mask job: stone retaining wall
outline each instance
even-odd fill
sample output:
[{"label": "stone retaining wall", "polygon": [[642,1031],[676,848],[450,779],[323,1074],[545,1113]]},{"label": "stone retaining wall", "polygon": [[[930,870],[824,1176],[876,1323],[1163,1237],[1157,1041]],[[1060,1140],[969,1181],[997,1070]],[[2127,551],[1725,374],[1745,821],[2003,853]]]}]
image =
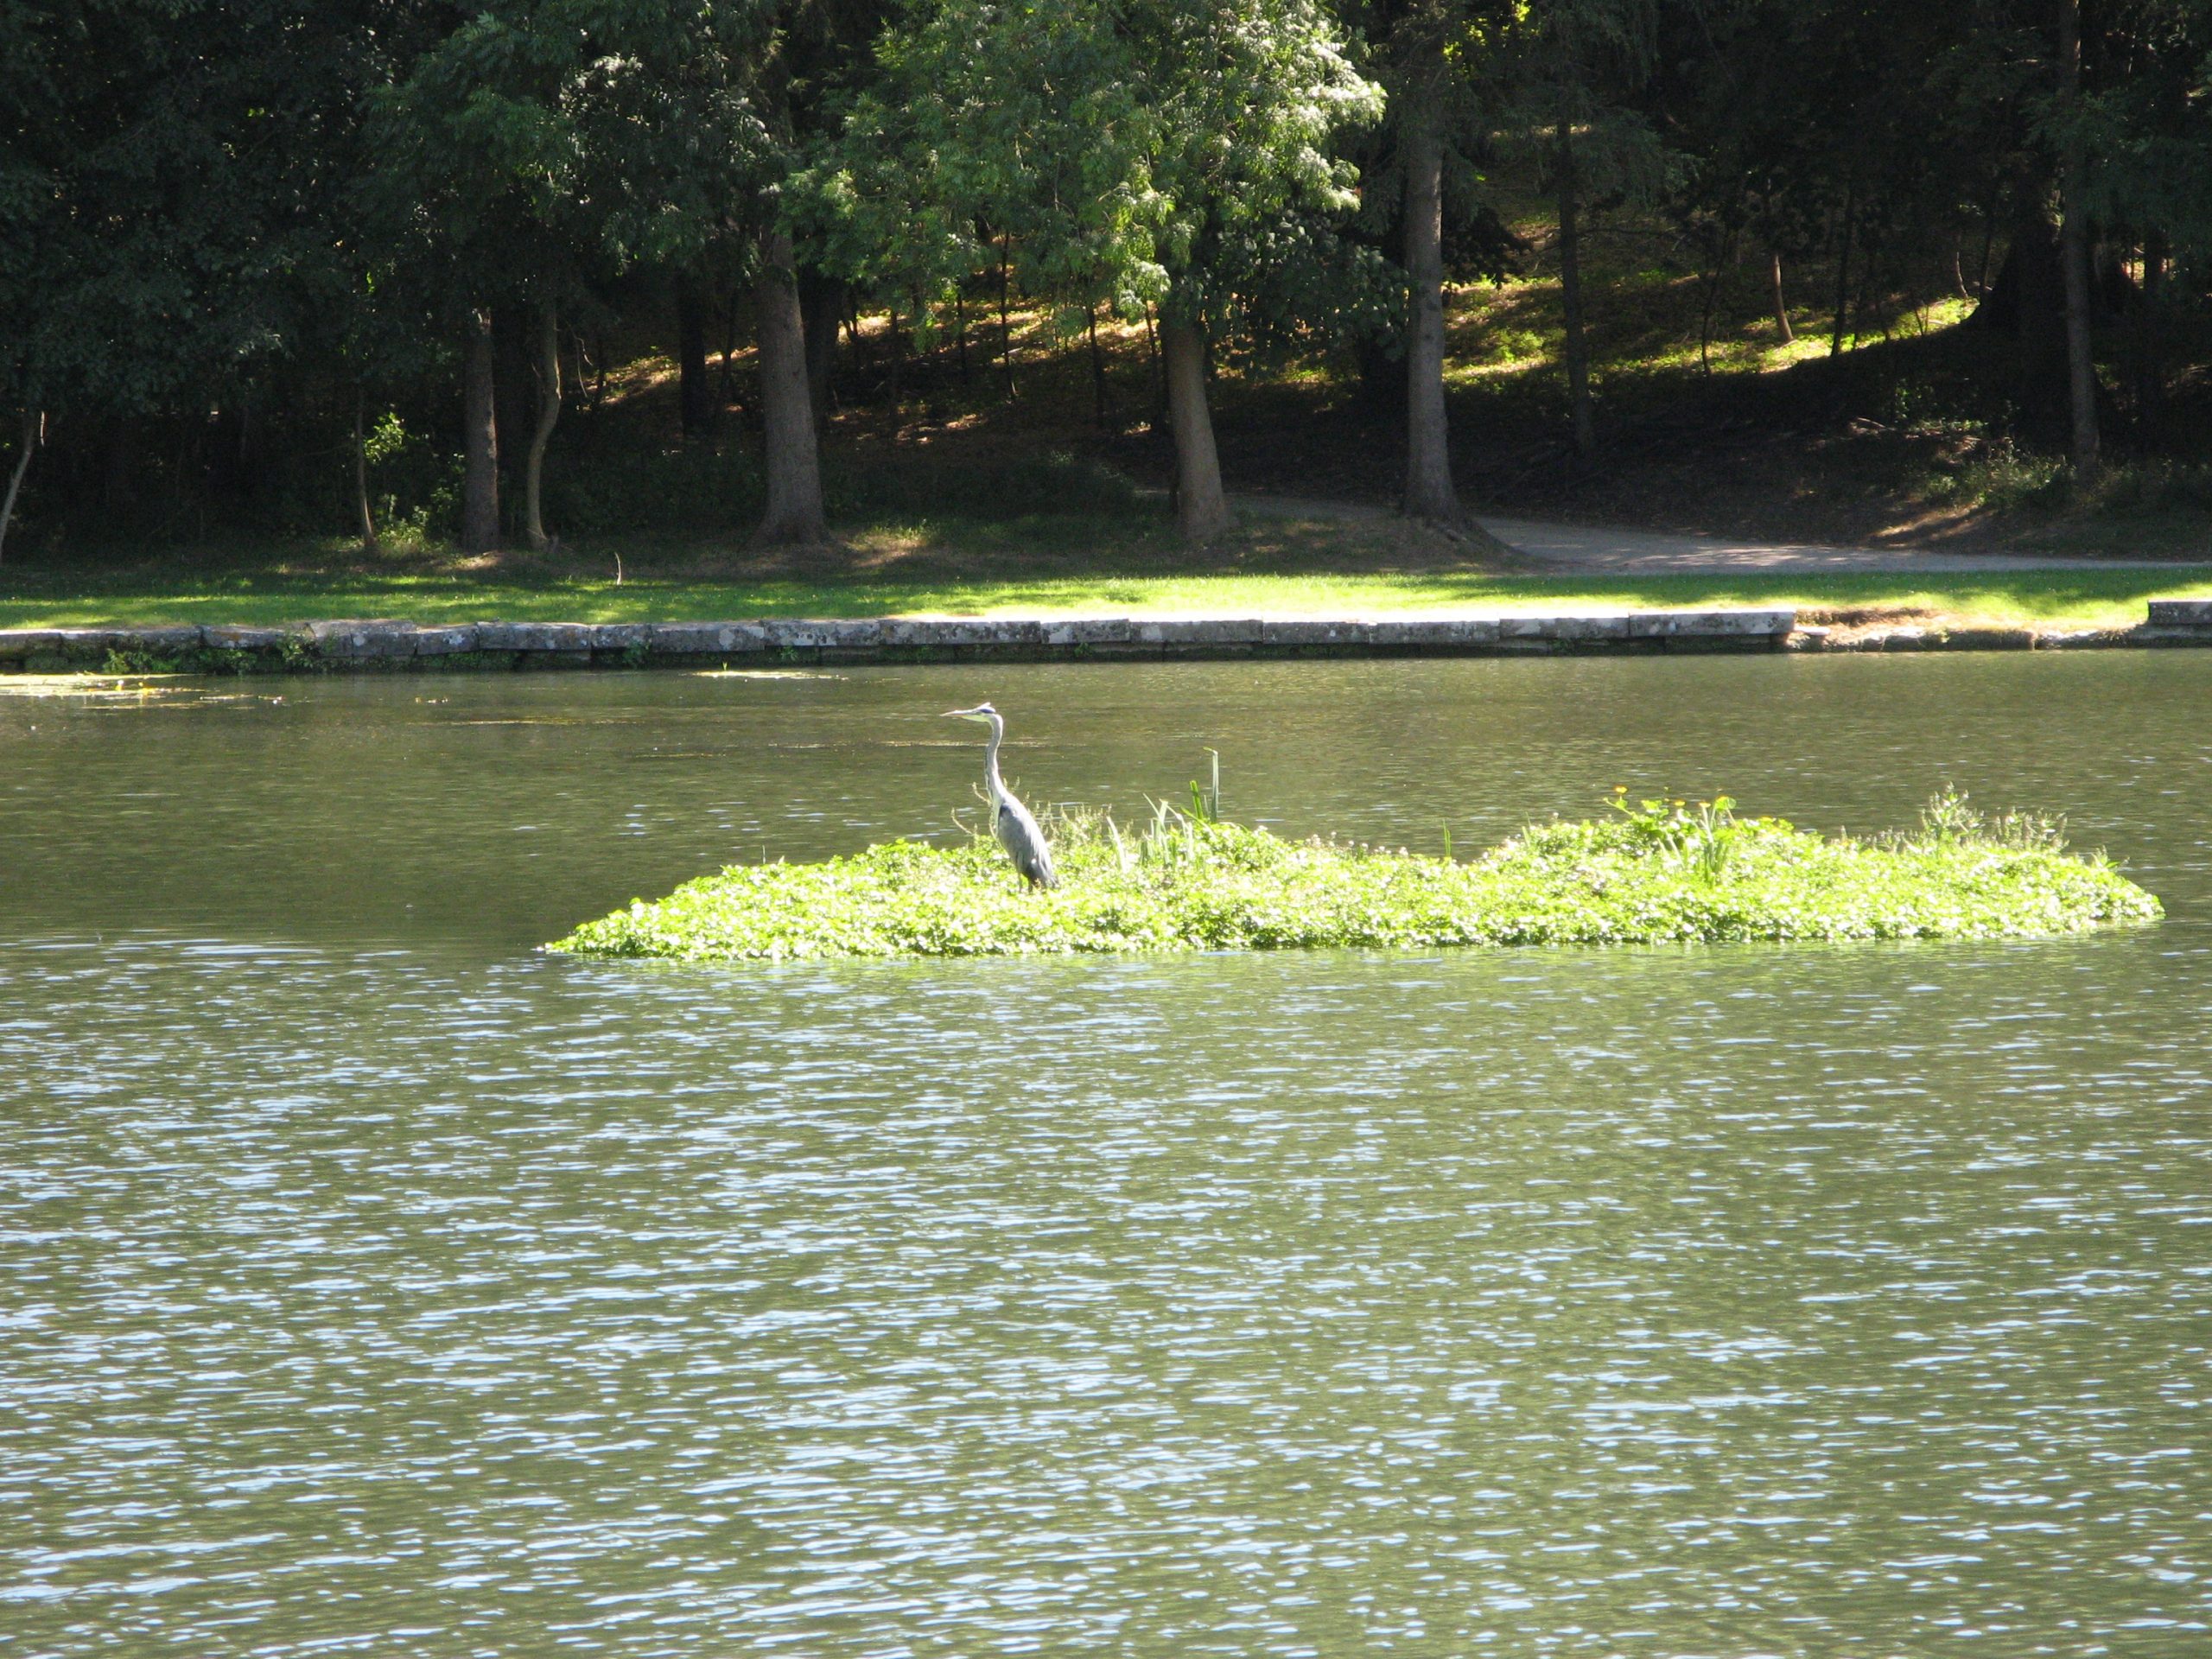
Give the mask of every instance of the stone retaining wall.
[{"label": "stone retaining wall", "polygon": [[1913,651],[2212,645],[2212,601],[2152,601],[2145,624],[2120,630],[1977,629],[1945,632],[1916,626],[1800,627],[1792,609],[1679,610],[1546,615],[1378,617],[1370,619],[930,618],[594,624],[493,622],[427,626],[391,620],[327,620],[282,628],[228,626],[0,630],[0,671],[261,671],[747,665],[752,664],[1332,656],[1534,655],[1593,652]]}]

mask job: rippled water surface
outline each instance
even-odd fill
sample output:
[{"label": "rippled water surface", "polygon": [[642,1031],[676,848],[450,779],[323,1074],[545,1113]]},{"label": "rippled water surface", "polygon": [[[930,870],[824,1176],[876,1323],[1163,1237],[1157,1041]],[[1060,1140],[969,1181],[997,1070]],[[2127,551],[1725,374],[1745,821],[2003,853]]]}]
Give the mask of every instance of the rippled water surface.
[{"label": "rippled water surface", "polygon": [[[207,683],[202,694],[103,702],[0,698],[0,1654],[807,1656],[2178,1655],[2212,1648],[2212,653],[2085,658],[1243,664]],[[577,919],[731,859],[812,855],[948,827],[980,756],[936,711],[989,695],[1013,716],[1008,765],[1033,799],[1120,800],[1177,792],[1219,748],[1229,810],[1287,829],[1462,849],[1626,785],[1711,792],[1825,828],[1894,825],[1946,779],[1986,803],[2056,806],[2168,900],[2164,926],[2081,941],[1906,947],[1262,957],[674,969],[552,959],[532,948]]]}]

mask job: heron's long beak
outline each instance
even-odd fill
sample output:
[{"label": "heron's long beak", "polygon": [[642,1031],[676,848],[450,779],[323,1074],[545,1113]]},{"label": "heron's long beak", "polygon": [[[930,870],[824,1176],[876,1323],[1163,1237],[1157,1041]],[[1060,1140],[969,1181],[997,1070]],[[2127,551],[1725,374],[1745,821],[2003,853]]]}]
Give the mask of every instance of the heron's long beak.
[{"label": "heron's long beak", "polygon": [[942,717],[975,717],[980,715],[980,709],[966,709],[946,711]]}]

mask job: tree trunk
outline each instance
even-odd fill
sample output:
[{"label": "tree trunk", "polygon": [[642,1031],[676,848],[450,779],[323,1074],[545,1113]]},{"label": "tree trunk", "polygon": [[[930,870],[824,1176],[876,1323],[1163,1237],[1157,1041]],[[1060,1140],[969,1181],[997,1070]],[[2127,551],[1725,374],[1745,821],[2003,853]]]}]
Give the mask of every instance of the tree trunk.
[{"label": "tree trunk", "polygon": [[495,427],[504,438],[499,448],[499,481],[502,541],[520,533],[519,512],[526,448],[515,446],[532,424],[534,415],[529,391],[533,342],[532,333],[523,308],[511,303],[492,308]]},{"label": "tree trunk", "polygon": [[27,400],[20,435],[19,452],[4,499],[0,499],[0,556],[3,556],[5,542],[21,487],[28,471],[33,452],[43,433],[43,413]]},{"label": "tree trunk", "polygon": [[1014,368],[1013,346],[1009,305],[1010,274],[1010,232],[1001,234],[998,296],[998,308],[1001,324],[1001,354],[1007,399],[1013,402],[1018,396]]},{"label": "tree trunk", "polygon": [[888,400],[894,415],[900,406],[903,391],[904,349],[899,330],[899,315],[894,301],[887,307],[887,333],[890,359],[888,383]]},{"label": "tree trunk", "polygon": [[1831,357],[1840,355],[1848,312],[1850,264],[1855,230],[1855,178],[1847,188],[1841,219],[1835,308],[1831,336]]},{"label": "tree trunk", "polygon": [[360,526],[360,537],[364,551],[373,555],[380,550],[370,497],[364,424],[364,394],[357,390],[353,424],[353,442],[357,503]]},{"label": "tree trunk", "polygon": [[2032,176],[2024,176],[2014,195],[2020,210],[2006,255],[1971,320],[1982,327],[2011,334],[2020,413],[2045,442],[2055,442],[2069,415],[2069,396],[2063,259],[2059,237],[2044,215],[2047,190]]},{"label": "tree trunk", "polygon": [[538,354],[534,367],[537,404],[536,423],[528,452],[524,480],[524,521],[530,547],[542,552],[550,545],[542,517],[542,489],[545,450],[562,409],[562,389],[556,306],[549,299],[540,302]]},{"label": "tree trunk", "polygon": [[1154,389],[1154,412],[1151,425],[1155,431],[1166,423],[1168,417],[1168,394],[1166,372],[1153,306],[1147,303],[1146,320],[1149,361],[1154,372],[1149,377]]},{"label": "tree trunk", "polygon": [[1700,352],[1701,372],[1709,376],[1712,372],[1710,361],[1711,321],[1714,294],[1720,278],[1720,272],[1717,264],[1713,270],[1700,271],[1699,279],[1700,296]]},{"label": "tree trunk", "polygon": [[1105,365],[1098,341],[1096,307],[1093,305],[1090,312],[1088,326],[1090,355],[1094,390],[1094,410],[1096,423],[1103,429],[1108,428],[1108,385]]},{"label": "tree trunk", "polygon": [[1585,331],[1579,252],[1579,181],[1569,124],[1562,118],[1557,126],[1558,162],[1556,184],[1560,219],[1560,247],[1567,376],[1574,452],[1579,460],[1587,460],[1596,450],[1593,414],[1588,384],[1587,340]]},{"label": "tree trunk", "polygon": [[595,413],[599,406],[599,397],[592,391],[589,358],[584,334],[581,329],[572,327],[570,331],[572,365],[572,379],[586,397],[585,408],[588,412]]},{"label": "tree trunk", "polygon": [[1794,342],[1795,336],[1789,314],[1784,290],[1783,259],[1778,251],[1771,251],[1771,291],[1774,313],[1777,325],[1779,341],[1785,345]]},{"label": "tree trunk", "polygon": [[715,414],[709,378],[707,358],[706,307],[695,283],[687,278],[679,279],[677,294],[677,346],[682,431],[687,436],[702,435],[711,429]]},{"label": "tree trunk", "polygon": [[[2064,285],[2073,477],[2076,488],[2087,488],[2098,471],[2100,442],[2091,327],[2088,232],[2081,192],[2086,158],[2080,141],[2069,134],[2064,143],[2061,164],[2061,249]],[[2058,106],[2063,118],[2074,113],[2081,75],[2080,0],[2060,0]]]},{"label": "tree trunk", "polygon": [[1443,294],[1442,227],[1442,140],[1437,120],[1435,89],[1433,85],[1412,94],[1416,102],[1405,127],[1405,192],[1404,260],[1411,290],[1406,353],[1408,429],[1408,461],[1402,508],[1407,517],[1457,531],[1465,522],[1452,475],[1444,378],[1446,348]]},{"label": "tree trunk", "polygon": [[1163,321],[1160,330],[1166,361],[1171,422],[1177,454],[1176,499],[1179,530],[1185,541],[1195,543],[1207,542],[1228,529],[1229,517],[1209,410],[1205,378],[1205,339],[1195,324]]},{"label": "tree trunk", "polygon": [[737,296],[733,292],[727,298],[723,309],[724,326],[717,376],[716,395],[720,407],[728,408],[736,403],[734,373],[734,354],[737,342],[738,316]]},{"label": "tree trunk", "polygon": [[761,401],[766,438],[766,505],[754,540],[764,545],[813,545],[826,540],[816,429],[808,378],[804,322],[796,286],[791,238],[772,232],[761,237],[755,294]]},{"label": "tree trunk", "polygon": [[496,414],[493,327],[490,311],[479,308],[469,315],[464,365],[464,424],[465,464],[462,525],[463,547],[473,553],[496,550],[500,541],[498,426]]},{"label": "tree trunk", "polygon": [[810,400],[817,426],[825,424],[831,412],[839,320],[846,302],[846,287],[842,281],[810,270],[799,274],[798,288]]}]

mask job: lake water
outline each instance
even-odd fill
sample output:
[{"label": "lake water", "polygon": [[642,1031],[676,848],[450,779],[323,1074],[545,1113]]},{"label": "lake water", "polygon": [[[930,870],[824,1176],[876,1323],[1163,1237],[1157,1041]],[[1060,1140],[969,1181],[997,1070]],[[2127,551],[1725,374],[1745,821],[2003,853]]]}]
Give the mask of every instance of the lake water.
[{"label": "lake water", "polygon": [[[2212,1643],[2212,652],[2067,657],[1185,664],[201,683],[204,694],[92,702],[0,697],[0,1655],[1198,1656],[2179,1655]],[[1594,811],[1608,790],[1712,793],[1825,829],[1894,826],[1948,779],[1986,803],[2060,808],[2169,903],[2163,926],[2083,940],[1914,946],[1264,957],[686,969],[575,962],[534,951],[575,921],[717,865],[946,831],[981,753],[937,711],[989,696],[1012,717],[1007,766],[1033,801],[1179,796],[1218,748],[1232,816],[1463,852],[1545,813]]]}]

